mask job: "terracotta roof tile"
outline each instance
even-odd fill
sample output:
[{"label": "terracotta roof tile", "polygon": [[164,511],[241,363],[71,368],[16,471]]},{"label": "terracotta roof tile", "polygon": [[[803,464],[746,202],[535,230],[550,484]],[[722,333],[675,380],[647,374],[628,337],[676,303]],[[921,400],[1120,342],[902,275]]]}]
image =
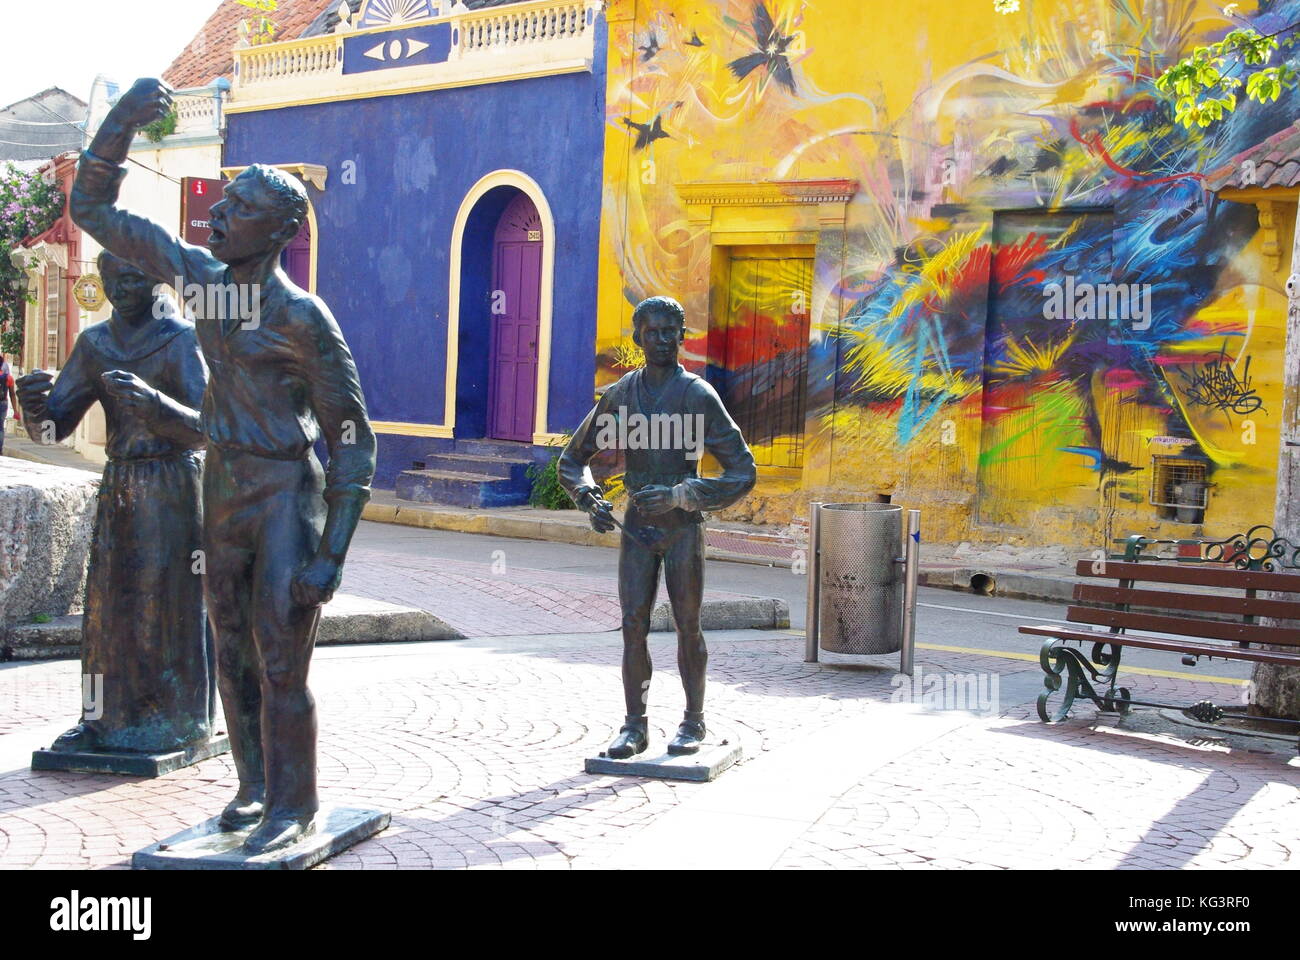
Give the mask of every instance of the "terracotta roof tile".
[{"label": "terracotta roof tile", "polygon": [[[215,10],[186,47],[163,74],[163,79],[173,87],[182,88],[206,86],[219,77],[231,78],[233,71],[233,51],[239,39],[238,31],[239,23],[255,13],[230,0],[221,0]],[[299,38],[315,19],[331,5],[337,5],[338,0],[279,0],[277,11],[269,15],[277,24],[277,39],[286,40]]]},{"label": "terracotta roof tile", "polygon": [[1291,187],[1300,181],[1300,158],[1293,157],[1284,162],[1273,165],[1273,169],[1266,171],[1265,176],[1261,177],[1261,185],[1267,187]]},{"label": "terracotta roof tile", "polygon": [[1251,161],[1255,166],[1253,187],[1293,187],[1300,183],[1300,120],[1258,144],[1239,153],[1225,164],[1207,175],[1206,186],[1213,191],[1241,186],[1241,177],[1244,163]]}]

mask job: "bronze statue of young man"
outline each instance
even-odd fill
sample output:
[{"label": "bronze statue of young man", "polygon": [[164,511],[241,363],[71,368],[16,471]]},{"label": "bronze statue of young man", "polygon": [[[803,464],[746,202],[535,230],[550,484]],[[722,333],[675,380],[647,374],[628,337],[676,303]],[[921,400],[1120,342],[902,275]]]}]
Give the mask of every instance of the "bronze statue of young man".
[{"label": "bronze statue of young man", "polygon": [[[647,364],[610,386],[580,426],[558,461],[559,479],[577,505],[589,511],[593,528],[603,533],[615,529],[611,509],[587,464],[601,449],[620,448],[625,456],[625,486],[632,497],[624,518],[619,565],[619,586],[624,644],[622,671],[626,706],[626,721],[606,755],[623,760],[646,750],[648,743],[646,703],[652,670],[646,639],[662,566],[678,634],[678,662],[686,697],[686,714],[667,750],[674,755],[696,754],[706,733],[703,711],[708,655],[700,626],[705,554],[703,511],[722,509],[743,497],[756,484],[756,465],[746,442],[711,385],[681,368],[677,358],[685,334],[685,313],[680,304],[668,297],[651,297],[635,307],[633,340],[644,350]],[[701,450],[711,453],[724,469],[719,478],[697,476]]]},{"label": "bronze statue of young man", "polygon": [[158,294],[152,281],[131,265],[104,251],[97,262],[113,312],[108,321],[92,325],[79,336],[56,381],[38,369],[17,382],[28,433],[36,442],[54,442],[71,434],[95,400],[105,409],[107,462],[99,490],[88,573],[81,650],[83,676],[103,679],[94,708],[50,746],[53,752],[165,754],[204,744],[211,736],[213,695],[201,580],[192,570],[201,539],[202,434],[192,420],[208,379],[193,325],[180,317],[172,298]]},{"label": "bronze statue of young man", "polygon": [[[310,832],[317,809],[316,710],[306,682],[322,604],[332,597],[374,474],[375,445],[354,361],[336,322],[323,302],[292,284],[279,265],[280,254],[303,225],[308,207],[305,189],[286,172],[252,165],[226,187],[224,198],[212,207],[209,249],[188,245],[160,225],[115,206],[134,132],[170,111],[170,89],[158,80],[140,79],[111,109],[81,160],[70,203],[73,219],[106,248],[138,265],[153,281],[205,290],[194,322],[211,376],[200,420],[209,445],[204,480],[205,595],[216,642],[219,684],[240,787],[220,818],[223,830],[240,830],[256,824],[242,847],[252,855],[286,847]],[[323,472],[312,447],[322,433],[329,449],[328,471]],[[251,305],[251,312],[229,309],[235,303]]]}]

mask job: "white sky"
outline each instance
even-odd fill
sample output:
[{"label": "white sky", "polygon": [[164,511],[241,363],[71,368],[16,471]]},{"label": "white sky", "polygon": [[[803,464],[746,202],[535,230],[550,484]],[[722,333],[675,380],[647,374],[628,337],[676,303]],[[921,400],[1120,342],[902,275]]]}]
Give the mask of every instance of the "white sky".
[{"label": "white sky", "polygon": [[219,5],[234,0],[0,0],[0,23],[4,23],[4,41],[0,56],[0,108],[55,85],[84,100],[88,100],[95,76],[102,73],[125,87],[140,76],[160,76]]}]

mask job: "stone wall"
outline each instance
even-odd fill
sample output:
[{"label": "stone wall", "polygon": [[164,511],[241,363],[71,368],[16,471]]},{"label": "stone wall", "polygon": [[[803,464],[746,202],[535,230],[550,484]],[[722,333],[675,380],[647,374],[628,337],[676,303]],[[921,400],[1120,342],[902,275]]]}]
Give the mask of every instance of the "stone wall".
[{"label": "stone wall", "polygon": [[80,612],[83,603],[85,577],[99,477],[84,471],[46,465],[9,457],[0,457],[0,638],[11,626],[41,614],[56,616]]}]

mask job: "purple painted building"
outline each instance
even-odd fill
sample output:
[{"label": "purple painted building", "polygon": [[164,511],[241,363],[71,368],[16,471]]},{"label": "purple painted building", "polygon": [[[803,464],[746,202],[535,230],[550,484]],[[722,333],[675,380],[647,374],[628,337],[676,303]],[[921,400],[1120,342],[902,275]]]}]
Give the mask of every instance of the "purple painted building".
[{"label": "purple painted building", "polygon": [[434,0],[366,0],[348,21],[323,20],[318,36],[237,50],[224,167],[228,175],[252,163],[271,163],[293,171],[309,186],[311,220],[283,257],[288,273],[328,302],[355,354],[380,446],[376,485],[412,499],[479,506],[524,502],[530,485],[524,471],[579,422],[591,404],[595,383],[595,321],[603,133],[605,23],[598,0],[547,0],[454,6]]}]

